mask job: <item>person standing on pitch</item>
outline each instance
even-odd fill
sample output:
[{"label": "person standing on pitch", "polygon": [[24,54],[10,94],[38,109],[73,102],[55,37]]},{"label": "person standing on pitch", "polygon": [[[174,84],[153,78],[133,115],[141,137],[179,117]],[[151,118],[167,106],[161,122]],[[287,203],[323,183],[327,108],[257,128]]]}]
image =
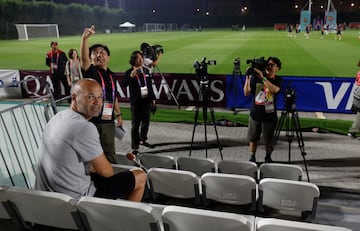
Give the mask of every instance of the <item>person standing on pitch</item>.
[{"label": "person standing on pitch", "polygon": [[108,64],[110,60],[110,50],[106,45],[100,44],[95,44],[89,47],[88,40],[95,32],[95,26],[92,26],[84,30],[80,46],[80,54],[81,66],[83,70],[83,75],[96,80],[102,88],[103,92],[104,101],[101,113],[97,117],[93,117],[90,121],[94,123],[99,131],[101,143],[106,157],[112,163],[116,163],[115,154],[115,127],[114,118],[116,121],[116,126],[122,126],[123,122],[119,102],[117,96],[117,88],[115,82],[115,73],[108,68]]},{"label": "person standing on pitch", "polygon": [[66,63],[65,73],[67,77],[68,85],[70,88],[71,86],[73,81],[79,80],[83,78],[81,70],[80,59],[79,59],[77,51],[74,49],[69,49],[68,53],[69,59]]},{"label": "person standing on pitch", "polygon": [[52,84],[53,82],[54,94],[54,98],[56,99],[60,99],[61,97],[61,88],[60,81],[63,85],[65,90],[65,96],[69,96],[70,92],[70,88],[68,84],[66,75],[65,74],[65,67],[67,60],[68,60],[66,55],[63,51],[58,48],[58,42],[54,41],[53,40],[50,44],[51,49],[46,55],[46,59],[45,61],[46,65],[50,67],[51,76]]},{"label": "person standing on pitch", "polygon": [[248,133],[249,147],[251,155],[249,160],[256,163],[255,153],[256,155],[257,145],[262,133],[264,142],[266,147],[266,151],[265,162],[272,162],[271,156],[273,149],[273,139],[277,121],[277,112],[276,108],[277,98],[277,94],[279,93],[282,82],[282,77],[275,75],[281,68],[281,63],[279,59],[275,57],[268,57],[264,72],[254,67],[253,73],[246,72],[246,80],[244,86],[244,95],[247,96],[252,95],[252,105],[249,118]]},{"label": "person standing on pitch", "polygon": [[154,146],[146,142],[149,128],[151,108],[156,104],[155,97],[152,86],[152,81],[149,74],[149,70],[143,67],[143,55],[141,51],[134,51],[131,55],[129,62],[131,66],[125,73],[124,78],[120,84],[125,88],[129,86],[132,119],[131,140],[131,145],[133,150],[133,154],[136,155],[139,153],[139,144],[152,148]]}]

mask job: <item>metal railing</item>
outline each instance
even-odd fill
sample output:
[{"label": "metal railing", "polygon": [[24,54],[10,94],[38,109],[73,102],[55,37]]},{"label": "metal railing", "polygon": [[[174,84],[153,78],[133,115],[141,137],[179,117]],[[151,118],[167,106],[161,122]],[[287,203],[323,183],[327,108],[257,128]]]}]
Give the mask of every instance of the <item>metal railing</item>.
[{"label": "metal railing", "polygon": [[[56,101],[54,99],[49,86],[47,84],[46,89],[47,95],[42,96],[35,99],[27,99],[26,101],[18,103],[8,103],[0,104],[0,185],[10,185],[29,188],[32,188],[35,178],[36,168],[38,157],[38,150],[43,130],[47,122],[53,115],[57,113]],[[30,79],[12,83],[14,84],[20,84],[34,79]]]}]

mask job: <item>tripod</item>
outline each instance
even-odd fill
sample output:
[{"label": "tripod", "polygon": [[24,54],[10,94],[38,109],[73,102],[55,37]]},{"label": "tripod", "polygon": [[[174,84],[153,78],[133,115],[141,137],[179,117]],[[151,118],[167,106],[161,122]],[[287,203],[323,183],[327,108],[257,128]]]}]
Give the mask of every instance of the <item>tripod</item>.
[{"label": "tripod", "polygon": [[216,125],[215,121],[215,117],[213,108],[208,106],[209,97],[209,80],[205,77],[207,76],[203,76],[200,81],[200,85],[199,94],[198,100],[195,112],[194,123],[190,148],[189,156],[191,156],[192,149],[193,145],[196,126],[198,125],[198,119],[200,106],[202,106],[203,114],[205,141],[205,147],[206,159],[208,156],[208,152],[207,147],[208,149],[207,138],[207,126],[208,118],[207,113],[209,108],[212,124],[213,124],[217,140],[217,143],[221,158],[223,161],[222,148],[219,139]]},{"label": "tripod", "polygon": [[234,105],[232,108],[233,112],[234,110],[234,115],[235,115],[239,112],[236,108],[236,104],[238,85],[235,77],[239,77],[242,82],[243,82],[242,85],[244,85],[244,83],[241,77],[240,63],[240,59],[235,59],[234,63],[235,65],[232,75],[231,84],[233,88],[234,102],[233,101]]},{"label": "tripod", "polygon": [[160,71],[159,67],[158,66],[154,66],[158,69],[157,70],[161,77],[163,82],[164,82],[167,87],[168,90],[170,94],[174,100],[176,104],[178,107],[178,109],[180,109],[180,105],[177,100],[172,90],[164,77]]},{"label": "tripod", "polygon": [[286,110],[282,111],[281,116],[276,128],[273,141],[274,146],[277,142],[280,134],[281,129],[285,121],[286,129],[286,135],[288,143],[288,152],[289,164],[291,161],[291,144],[294,137],[294,133],[295,133],[300,151],[303,158],[303,160],[308,182],[310,182],[309,173],[308,174],[307,163],[305,157],[307,153],[305,151],[304,143],[299,120],[298,114],[295,108],[295,104],[291,105],[290,103],[290,105],[286,105]]}]

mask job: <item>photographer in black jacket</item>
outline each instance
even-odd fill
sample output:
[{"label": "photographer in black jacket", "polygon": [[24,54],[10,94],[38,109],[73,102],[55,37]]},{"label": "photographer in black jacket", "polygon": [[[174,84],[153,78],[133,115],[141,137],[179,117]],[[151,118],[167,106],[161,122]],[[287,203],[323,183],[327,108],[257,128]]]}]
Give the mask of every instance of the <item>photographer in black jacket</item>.
[{"label": "photographer in black jacket", "polygon": [[133,150],[133,154],[137,155],[139,152],[139,145],[141,144],[147,147],[153,148],[153,146],[146,142],[149,128],[150,117],[151,109],[155,107],[156,102],[155,97],[152,86],[152,80],[148,69],[143,67],[144,60],[143,55],[141,51],[134,51],[131,55],[129,62],[131,66],[125,73],[124,78],[121,83],[124,88],[129,86],[131,107],[132,120],[131,139],[132,137],[131,145]]}]

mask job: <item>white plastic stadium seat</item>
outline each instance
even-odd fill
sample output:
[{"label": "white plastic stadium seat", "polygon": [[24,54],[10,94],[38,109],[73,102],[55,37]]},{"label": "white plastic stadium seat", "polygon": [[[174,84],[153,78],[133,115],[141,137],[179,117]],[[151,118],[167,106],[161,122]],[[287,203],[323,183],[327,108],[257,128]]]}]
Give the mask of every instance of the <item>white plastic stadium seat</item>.
[{"label": "white plastic stadium seat", "polygon": [[115,174],[120,172],[136,169],[142,169],[138,167],[133,165],[128,165],[116,164],[112,164],[112,166],[114,170],[114,172]]},{"label": "white plastic stadium seat", "polygon": [[193,172],[199,176],[200,176],[205,173],[210,172],[216,172],[216,168],[214,160],[202,158],[188,157],[179,157],[177,160],[178,169],[180,170],[184,170]]},{"label": "white plastic stadium seat", "polygon": [[91,197],[84,197],[79,200],[77,207],[82,215],[83,220],[86,220],[87,230],[96,231],[100,231],[107,230],[105,231],[128,230],[155,231],[159,231],[161,226],[160,219],[160,215],[155,213],[152,207],[144,203],[133,202],[124,200],[114,200]]},{"label": "white plastic stadium seat", "polygon": [[303,171],[301,167],[297,165],[290,164],[274,163],[263,163],[259,168],[259,178],[260,180],[264,178],[273,178],[284,179],[300,181],[302,180]]},{"label": "white plastic stadium seat", "polygon": [[[14,187],[10,187],[7,191],[7,195],[10,202],[15,205],[19,216],[26,222],[59,228],[76,230],[82,228],[78,211],[76,205],[77,201],[71,197],[64,194],[53,192],[40,191],[29,189]],[[28,223],[22,225],[28,228]]]},{"label": "white plastic stadium seat", "polygon": [[350,231],[352,230],[342,227],[333,226],[303,222],[293,221],[280,219],[268,218],[259,218],[257,217],[255,223],[256,221],[256,228],[254,228],[258,231],[285,231],[289,230],[294,231]]},{"label": "white plastic stadium seat", "polygon": [[140,162],[148,169],[153,168],[162,168],[173,169],[177,169],[176,162],[174,158],[174,157],[166,155],[152,154],[148,154],[144,153],[139,155]]},{"label": "white plastic stadium seat", "polygon": [[168,206],[163,210],[162,217],[164,227],[166,231],[188,231],[193,230],[216,231],[250,231],[254,230],[254,223],[255,221],[254,216],[214,211],[191,208],[186,207],[172,206]]},{"label": "white plastic stadium seat", "polygon": [[244,175],[250,176],[257,180],[258,168],[257,164],[256,163],[248,161],[232,160],[220,160],[218,163],[218,172],[221,173]]},{"label": "white plastic stadium seat", "polygon": [[280,214],[293,216],[296,217],[301,218],[304,220],[310,221],[315,218],[318,200],[320,195],[319,188],[315,184],[308,182],[297,181],[280,179],[269,178],[265,178],[260,181],[258,186],[259,196],[258,203],[259,201],[259,211],[263,212],[265,207],[271,208],[277,210]]},{"label": "white plastic stadium seat", "polygon": [[256,209],[257,191],[257,185],[256,181],[252,177],[243,175],[228,174],[222,173],[206,173],[201,177],[202,193],[203,198],[206,205],[206,200],[211,200],[225,204],[236,205],[249,205],[249,210],[253,211]]},{"label": "white plastic stadium seat", "polygon": [[188,171],[176,170],[172,169],[156,168],[151,168],[148,173],[148,177],[150,184],[150,188],[152,195],[153,199],[156,199],[156,194],[162,194],[166,196],[174,198],[187,199],[191,199],[200,200],[200,180],[195,173]]},{"label": "white plastic stadium seat", "polygon": [[6,192],[8,188],[9,187],[1,187],[0,185],[0,219],[11,219],[10,215],[7,211],[5,207],[5,205],[8,201],[8,198]]},{"label": "white plastic stadium seat", "polygon": [[127,158],[127,153],[117,152],[116,151],[115,158],[117,162],[117,164],[135,166],[137,165],[132,161]]}]

